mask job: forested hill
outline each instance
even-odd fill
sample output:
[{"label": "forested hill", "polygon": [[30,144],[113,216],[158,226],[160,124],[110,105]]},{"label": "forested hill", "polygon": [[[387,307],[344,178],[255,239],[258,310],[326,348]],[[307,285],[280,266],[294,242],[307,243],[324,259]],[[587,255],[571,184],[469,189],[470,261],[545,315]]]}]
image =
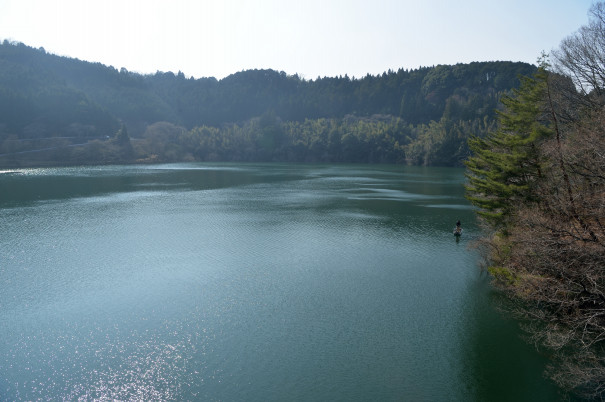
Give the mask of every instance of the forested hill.
[{"label": "forested hill", "polygon": [[[251,70],[239,72],[220,80],[213,78],[190,78],[169,72],[143,75],[102,65],[54,55],[22,44],[5,41],[0,45],[0,165],[15,165],[33,163],[106,163],[141,160],[164,161],[185,160],[268,160],[346,162],[382,162],[445,165],[457,165],[467,155],[466,140],[469,134],[484,134],[493,123],[500,96],[518,85],[519,75],[531,75],[536,67],[525,63],[490,62],[424,67],[413,70],[389,71],[377,76],[368,75],[362,78],[332,77],[309,79],[271,70]],[[122,124],[121,134],[132,137],[132,149],[118,151],[115,137]]]}]

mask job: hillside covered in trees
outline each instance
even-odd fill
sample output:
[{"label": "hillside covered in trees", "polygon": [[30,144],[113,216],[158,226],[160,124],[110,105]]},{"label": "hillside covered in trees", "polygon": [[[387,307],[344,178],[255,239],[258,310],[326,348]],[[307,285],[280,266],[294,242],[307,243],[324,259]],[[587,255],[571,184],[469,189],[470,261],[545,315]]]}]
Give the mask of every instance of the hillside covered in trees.
[{"label": "hillside covered in trees", "polygon": [[589,400],[605,400],[605,77],[605,2],[597,2],[590,8],[590,22],[562,41],[560,47],[552,53],[550,62],[546,57],[534,75],[523,79],[520,87],[502,99],[504,109],[499,113],[498,128],[484,137],[473,137],[469,143],[472,153],[467,163],[467,197],[477,208],[486,228],[484,243],[488,269],[503,297],[503,307],[520,321],[529,341],[549,358],[548,376],[565,389]]},{"label": "hillside covered in trees", "polygon": [[518,86],[518,76],[532,74],[537,67],[525,63],[489,62],[427,67],[411,70],[389,71],[377,76],[368,75],[362,78],[326,77],[311,80],[271,70],[251,70],[239,72],[220,80],[213,78],[187,78],[181,73],[161,72],[151,75],[143,75],[102,65],[54,55],[22,44],[5,41],[0,45],[0,166],[55,164],[155,162],[190,160],[400,163],[457,166],[468,156],[467,138],[472,134],[482,136],[493,129],[500,97]]}]

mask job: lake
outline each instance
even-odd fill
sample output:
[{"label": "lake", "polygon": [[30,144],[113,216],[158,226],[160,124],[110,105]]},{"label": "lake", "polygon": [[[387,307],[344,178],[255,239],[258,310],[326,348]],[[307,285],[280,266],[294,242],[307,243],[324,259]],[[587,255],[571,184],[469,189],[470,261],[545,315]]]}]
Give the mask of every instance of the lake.
[{"label": "lake", "polygon": [[[72,400],[347,401],[388,400],[421,401],[558,401],[557,389],[542,377],[546,361],[521,340],[517,324],[498,315],[487,275],[480,270],[478,252],[469,246],[479,235],[473,211],[463,196],[463,169],[362,165],[214,164],[188,164],[26,169],[0,172],[0,400]],[[457,242],[451,231],[459,218],[465,231]]]}]

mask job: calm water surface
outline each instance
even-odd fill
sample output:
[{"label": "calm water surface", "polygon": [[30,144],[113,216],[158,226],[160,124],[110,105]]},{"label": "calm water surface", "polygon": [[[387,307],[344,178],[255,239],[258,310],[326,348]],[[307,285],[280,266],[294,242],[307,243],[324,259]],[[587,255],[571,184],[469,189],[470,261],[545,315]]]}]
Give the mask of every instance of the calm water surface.
[{"label": "calm water surface", "polygon": [[[0,400],[133,400],[312,401],[317,400],[498,401],[558,401],[556,389],[542,378],[545,361],[519,340],[517,326],[496,315],[487,280],[477,267],[478,255],[467,246],[477,234],[472,211],[463,197],[463,171],[459,169],[418,168],[386,166],[180,164],[155,166],[34,169],[0,172]],[[453,223],[460,218],[466,231],[458,243],[451,234]]]}]

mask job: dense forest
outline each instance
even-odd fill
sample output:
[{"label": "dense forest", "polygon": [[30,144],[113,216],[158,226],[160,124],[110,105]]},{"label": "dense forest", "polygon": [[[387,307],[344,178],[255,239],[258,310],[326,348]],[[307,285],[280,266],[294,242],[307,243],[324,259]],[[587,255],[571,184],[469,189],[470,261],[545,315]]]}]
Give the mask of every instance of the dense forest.
[{"label": "dense forest", "polygon": [[537,67],[525,63],[489,62],[439,66],[385,72],[381,75],[360,78],[340,77],[318,77],[314,81],[272,70],[251,70],[238,72],[223,79],[185,77],[183,73],[161,72],[145,75],[56,55],[18,43],[4,41],[0,46],[0,166],[68,164],[197,161],[267,161],[399,163],[430,165],[460,166],[469,153],[466,139],[471,135],[483,136],[493,129],[500,98],[519,85],[518,77],[532,74]]},{"label": "dense forest", "polygon": [[565,389],[590,400],[605,400],[605,80],[605,2],[592,5],[589,23],[564,40],[549,58],[544,58],[533,76],[523,78],[520,87],[502,98],[503,107],[498,116],[498,128],[484,137],[473,136],[469,142],[472,154],[468,161],[468,198],[477,208],[486,228],[486,234],[481,243],[485,248],[487,266],[496,286],[504,296],[502,306],[521,322],[529,340],[551,360],[546,374]]}]

